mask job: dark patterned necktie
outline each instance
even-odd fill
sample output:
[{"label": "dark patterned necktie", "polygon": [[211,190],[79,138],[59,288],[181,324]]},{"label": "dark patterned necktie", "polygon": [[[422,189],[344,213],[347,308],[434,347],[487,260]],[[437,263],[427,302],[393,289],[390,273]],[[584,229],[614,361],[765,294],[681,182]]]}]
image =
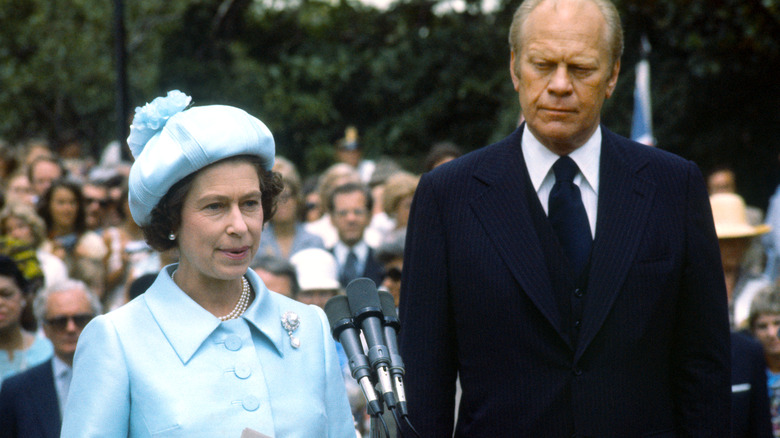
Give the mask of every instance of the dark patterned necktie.
[{"label": "dark patterned necktie", "polygon": [[357,268],[357,258],[354,252],[350,250],[346,258],[344,266],[342,270],[342,284],[345,285],[354,279],[358,277]]},{"label": "dark patterned necktie", "polygon": [[592,240],[589,222],[582,200],[579,188],[572,180],[578,171],[576,163],[568,156],[561,156],[552,167],[556,180],[549,196],[548,211],[548,218],[573,269],[575,277],[579,277],[587,262],[592,244]]}]

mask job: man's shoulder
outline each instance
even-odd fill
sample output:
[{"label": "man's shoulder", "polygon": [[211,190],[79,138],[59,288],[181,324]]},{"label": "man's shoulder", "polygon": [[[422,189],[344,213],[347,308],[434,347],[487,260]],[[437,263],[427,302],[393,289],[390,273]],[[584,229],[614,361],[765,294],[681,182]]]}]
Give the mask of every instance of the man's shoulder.
[{"label": "man's shoulder", "polygon": [[42,363],[13,375],[7,378],[2,381],[2,393],[17,393],[20,391],[28,392],[30,388],[43,381],[47,378],[47,374],[53,377],[52,365],[51,359]]},{"label": "man's shoulder", "polygon": [[603,146],[613,151],[625,160],[629,162],[636,163],[640,165],[655,165],[676,167],[681,166],[685,167],[691,165],[690,161],[674,153],[655,146],[650,146],[636,142],[613,132],[602,125]]}]

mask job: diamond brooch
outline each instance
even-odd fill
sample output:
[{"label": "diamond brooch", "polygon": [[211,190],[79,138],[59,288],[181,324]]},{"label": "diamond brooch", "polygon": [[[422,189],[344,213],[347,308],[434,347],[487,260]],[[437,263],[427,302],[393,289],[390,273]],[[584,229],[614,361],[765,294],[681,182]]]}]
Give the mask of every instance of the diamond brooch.
[{"label": "diamond brooch", "polygon": [[290,339],[290,345],[296,349],[300,347],[300,340],[292,334],[298,328],[300,324],[300,320],[298,314],[291,311],[286,311],[281,317],[281,322],[282,326],[287,333]]}]

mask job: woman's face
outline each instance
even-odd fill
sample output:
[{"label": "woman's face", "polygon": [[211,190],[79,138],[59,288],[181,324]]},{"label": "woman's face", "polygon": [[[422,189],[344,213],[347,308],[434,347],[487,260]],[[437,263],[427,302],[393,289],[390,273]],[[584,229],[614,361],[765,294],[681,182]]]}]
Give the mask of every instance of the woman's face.
[{"label": "woman's face", "polygon": [[272,221],[275,223],[291,223],[296,222],[297,216],[297,200],[289,186],[285,186],[285,187],[278,199],[276,212],[273,217]]},{"label": "woman's face", "polygon": [[5,234],[13,239],[21,241],[25,243],[32,244],[34,240],[32,229],[27,222],[20,218],[12,216],[9,216],[5,221],[3,225],[4,231]]},{"label": "woman's face", "polygon": [[17,202],[33,206],[34,204],[35,195],[29,180],[26,175],[21,174],[16,176],[9,181],[6,193],[7,202]]},{"label": "woman's face", "polygon": [[180,256],[179,274],[208,281],[238,279],[245,273],[258,248],[263,224],[260,183],[255,165],[240,161],[228,161],[204,169],[195,178],[182,206],[181,227],[176,232]]},{"label": "woman's face", "polygon": [[19,324],[20,318],[25,305],[23,294],[13,279],[4,275],[0,275],[0,330]]},{"label": "woman's face", "polygon": [[78,203],[76,195],[70,190],[64,187],[56,187],[52,193],[50,204],[50,209],[53,221],[55,225],[61,228],[70,228],[74,226],[78,213]]}]

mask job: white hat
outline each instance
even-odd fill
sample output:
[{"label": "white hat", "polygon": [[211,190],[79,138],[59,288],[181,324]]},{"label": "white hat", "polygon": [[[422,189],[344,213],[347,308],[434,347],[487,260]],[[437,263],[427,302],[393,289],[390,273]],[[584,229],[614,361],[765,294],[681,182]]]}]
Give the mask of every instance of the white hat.
[{"label": "white hat", "polygon": [[187,108],[192,98],[177,90],[173,90],[165,97],[159,97],[143,107],[137,108],[127,141],[135,159],[129,175],[129,207],[134,220],[141,226],[148,225],[151,212],[162,198],[173,185],[188,175],[222,159],[239,155],[254,155],[260,157],[266,170],[270,170],[274,164],[275,145],[271,132],[261,121],[242,110],[231,106],[217,105]]},{"label": "white hat", "polygon": [[731,193],[720,193],[710,196],[710,200],[716,231],[717,237],[721,239],[747,237],[751,237],[770,232],[771,228],[768,224],[763,224],[754,226],[749,223],[747,218],[745,202],[741,196]]},{"label": "white hat", "polygon": [[338,269],[335,257],[329,252],[320,248],[309,248],[298,251],[290,257],[290,262],[295,266],[297,274],[297,280],[302,291],[311,290],[323,290],[340,289],[341,286],[338,280]]}]

